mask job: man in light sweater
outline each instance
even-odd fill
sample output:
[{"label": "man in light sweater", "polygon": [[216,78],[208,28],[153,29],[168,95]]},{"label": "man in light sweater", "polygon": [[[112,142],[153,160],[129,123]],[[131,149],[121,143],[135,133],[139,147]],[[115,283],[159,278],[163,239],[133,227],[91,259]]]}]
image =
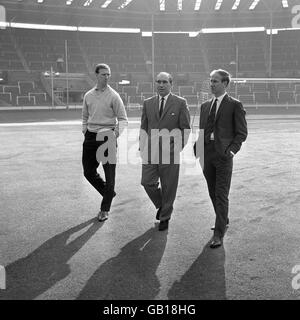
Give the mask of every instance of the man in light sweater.
[{"label": "man in light sweater", "polygon": [[[102,161],[103,157],[99,157],[99,152],[105,143],[111,144],[113,135],[113,142],[116,146],[116,139],[128,124],[127,114],[124,105],[120,96],[113,88],[107,84],[111,74],[109,65],[103,64],[97,64],[95,70],[97,82],[96,86],[87,92],[84,96],[82,114],[82,131],[85,138],[83,144],[82,162],[83,166],[84,176],[91,184],[102,196],[102,200],[100,210],[98,216],[99,221],[105,221],[108,217],[113,197],[117,194],[114,192],[115,185],[115,179],[116,161]],[[105,182],[96,170],[101,161],[105,175]],[[112,158],[107,152],[115,152],[115,150],[108,147],[104,154],[109,159],[117,159],[113,156]]]}]

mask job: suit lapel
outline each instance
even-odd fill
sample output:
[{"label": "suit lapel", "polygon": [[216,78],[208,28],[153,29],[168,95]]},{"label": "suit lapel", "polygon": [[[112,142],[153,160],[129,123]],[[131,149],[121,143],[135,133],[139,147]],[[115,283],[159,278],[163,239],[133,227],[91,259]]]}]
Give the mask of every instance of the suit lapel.
[{"label": "suit lapel", "polygon": [[224,107],[224,105],[226,105],[228,101],[228,94],[226,94],[222,100],[222,101],[219,107],[218,111],[216,115],[215,122],[217,121],[220,115],[220,114],[222,111]]},{"label": "suit lapel", "polygon": [[204,106],[203,104],[204,110],[203,108],[203,113],[201,115],[201,119],[200,119],[203,125],[202,124],[201,128],[205,128],[205,127],[207,123],[208,118],[210,110],[210,109],[213,99],[210,99]]},{"label": "suit lapel", "polygon": [[160,120],[162,120],[165,115],[170,108],[172,103],[173,96],[170,92],[170,94],[164,107],[164,109],[161,117]]},{"label": "suit lapel", "polygon": [[159,120],[159,96],[157,95],[154,99],[153,104],[154,102],[154,110],[155,116],[158,122]]}]

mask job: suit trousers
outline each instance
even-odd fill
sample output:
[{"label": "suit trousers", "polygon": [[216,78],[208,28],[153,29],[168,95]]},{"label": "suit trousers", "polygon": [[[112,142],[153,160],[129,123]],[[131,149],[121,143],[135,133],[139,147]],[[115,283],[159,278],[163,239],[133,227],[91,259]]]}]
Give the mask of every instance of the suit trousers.
[{"label": "suit trousers", "polygon": [[102,164],[105,176],[105,182],[101,177],[97,171],[99,164],[97,160],[96,155],[97,150],[101,145],[107,141],[107,138],[103,141],[96,141],[97,134],[92,132],[87,131],[85,135],[85,139],[83,143],[82,162],[84,174],[85,177],[96,190],[101,194],[103,198],[101,204],[101,211],[109,211],[111,206],[112,200],[114,196],[116,164],[106,163]]},{"label": "suit trousers", "polygon": [[215,224],[214,235],[222,238],[224,236],[226,229],[226,225],[229,221],[228,216],[229,198],[228,200],[229,195],[231,180],[233,164],[233,159],[229,157],[224,154],[224,156],[220,155],[216,150],[214,141],[210,141],[209,143],[204,145],[204,166],[203,173],[205,177],[207,184],[209,193],[214,209],[216,217],[215,218]]},{"label": "suit trousers", "polygon": [[[175,201],[178,183],[180,165],[172,163],[170,164],[142,164],[142,179],[141,183],[149,197],[157,209],[161,207],[160,217],[160,221],[169,220],[171,216],[173,209],[173,205],[174,201]],[[159,179],[160,181],[160,187],[159,184]]]}]

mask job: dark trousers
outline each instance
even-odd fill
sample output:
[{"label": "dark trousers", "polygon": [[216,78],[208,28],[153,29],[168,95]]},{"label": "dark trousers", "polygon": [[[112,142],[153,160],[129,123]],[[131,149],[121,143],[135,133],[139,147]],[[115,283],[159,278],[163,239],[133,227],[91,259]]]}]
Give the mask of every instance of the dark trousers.
[{"label": "dark trousers", "polygon": [[[142,164],[142,179],[141,183],[144,187],[146,192],[153,203],[157,209],[161,207],[160,217],[160,221],[169,220],[171,216],[173,209],[173,205],[174,201],[175,201],[178,183],[180,164]],[[160,183],[161,187],[159,187],[159,179]]]},{"label": "dark trousers", "polygon": [[228,213],[229,199],[228,199],[231,181],[233,162],[232,158],[225,156],[221,156],[215,149],[215,145],[213,140],[209,143],[204,145],[204,168],[203,172],[208,186],[209,195],[213,204],[214,210],[216,215],[214,235],[221,237],[223,237],[225,233],[226,229],[226,225],[229,221],[228,217]]},{"label": "dark trousers", "polygon": [[107,138],[103,141],[96,141],[96,133],[91,132],[87,131],[85,135],[85,139],[83,145],[82,162],[84,174],[85,177],[96,190],[101,194],[103,198],[101,204],[101,211],[109,211],[111,206],[112,200],[114,196],[115,178],[116,164],[112,164],[108,163],[102,164],[103,169],[105,174],[105,182],[101,177],[97,171],[99,164],[96,157],[96,153],[99,146],[107,141]]}]

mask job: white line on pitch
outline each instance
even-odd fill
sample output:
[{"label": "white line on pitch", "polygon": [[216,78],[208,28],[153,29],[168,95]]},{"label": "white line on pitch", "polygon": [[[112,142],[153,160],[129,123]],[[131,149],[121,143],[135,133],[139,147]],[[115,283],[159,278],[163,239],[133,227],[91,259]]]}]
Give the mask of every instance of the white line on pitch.
[{"label": "white line on pitch", "polygon": [[[0,123],[0,127],[4,127],[21,126],[46,126],[65,125],[79,125],[83,122],[76,120],[74,121],[60,121],[42,122],[37,122],[19,123]],[[129,124],[135,124],[140,123],[140,121],[132,120],[128,121]]]}]

